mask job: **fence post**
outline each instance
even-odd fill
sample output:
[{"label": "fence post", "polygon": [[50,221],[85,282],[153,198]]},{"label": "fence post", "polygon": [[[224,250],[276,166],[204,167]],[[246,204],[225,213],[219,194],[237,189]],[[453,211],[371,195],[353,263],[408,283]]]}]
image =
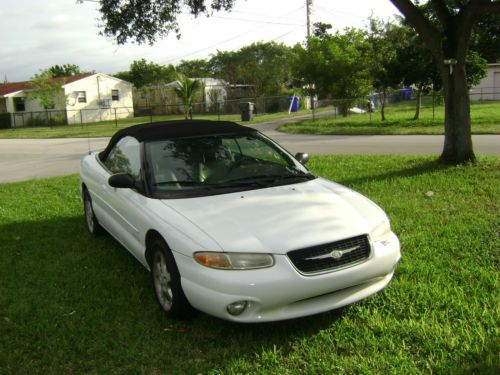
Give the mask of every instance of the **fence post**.
[{"label": "fence post", "polygon": [[119,126],[118,125],[117,120],[117,110],[115,106],[114,111],[115,123],[115,127]]},{"label": "fence post", "polygon": [[79,111],[81,126],[82,130],[83,128],[83,122],[82,109],[80,109]]},{"label": "fence post", "polygon": [[218,119],[220,122],[220,111],[221,103],[219,102],[217,102],[218,115]]}]

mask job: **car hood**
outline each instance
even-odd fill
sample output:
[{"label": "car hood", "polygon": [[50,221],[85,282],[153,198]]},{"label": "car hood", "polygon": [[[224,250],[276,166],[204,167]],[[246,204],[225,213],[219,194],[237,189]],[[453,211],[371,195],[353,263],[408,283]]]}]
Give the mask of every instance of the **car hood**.
[{"label": "car hood", "polygon": [[183,216],[217,243],[222,251],[247,252],[255,252],[283,254],[291,250],[335,241],[370,232],[385,216],[380,208],[363,196],[343,186],[320,178],[302,183],[212,196],[161,201]]}]

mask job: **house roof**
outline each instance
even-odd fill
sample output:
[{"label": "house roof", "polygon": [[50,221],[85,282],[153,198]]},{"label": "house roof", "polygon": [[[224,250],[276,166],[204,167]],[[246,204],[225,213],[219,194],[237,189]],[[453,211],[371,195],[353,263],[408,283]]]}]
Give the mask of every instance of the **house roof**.
[{"label": "house roof", "polygon": [[[30,89],[30,85],[29,85],[31,81],[21,81],[23,82],[18,82],[6,83],[0,84],[0,96],[7,95],[19,91]],[[92,75],[93,74],[86,74],[82,75],[65,77],[60,77],[54,78],[49,81],[53,82],[60,82],[66,84],[74,82]]]}]

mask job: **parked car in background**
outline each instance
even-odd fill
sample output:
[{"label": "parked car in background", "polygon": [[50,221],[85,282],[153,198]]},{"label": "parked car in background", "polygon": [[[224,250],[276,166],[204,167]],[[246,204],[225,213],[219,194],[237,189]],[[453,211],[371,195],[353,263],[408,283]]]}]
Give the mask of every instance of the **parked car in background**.
[{"label": "parked car in background", "polygon": [[400,258],[400,245],[383,210],[364,196],[336,183],[314,175],[304,166],[308,158],[306,154],[291,155],[280,146],[254,129],[229,122],[217,121],[175,121],[139,125],[117,131],[104,151],[87,154],[81,162],[81,187],[87,228],[93,235],[106,230],[151,272],[155,294],[161,308],[169,317],[184,317],[196,309],[220,318],[240,322],[259,322],[289,319],[328,311],[363,299],[383,289],[390,282]]}]

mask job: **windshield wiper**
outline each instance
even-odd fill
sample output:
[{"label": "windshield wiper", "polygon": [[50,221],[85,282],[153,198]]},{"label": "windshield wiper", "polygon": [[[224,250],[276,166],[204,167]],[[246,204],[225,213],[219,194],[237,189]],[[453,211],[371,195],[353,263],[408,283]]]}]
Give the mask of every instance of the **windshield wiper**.
[{"label": "windshield wiper", "polygon": [[161,186],[177,184],[192,186],[193,185],[203,185],[199,183],[200,182],[181,180],[172,180],[168,181],[163,181],[154,183],[153,186]]},{"label": "windshield wiper", "polygon": [[221,183],[225,185],[232,184],[256,184],[264,186],[268,186],[268,180],[272,184],[276,182],[281,180],[294,179],[298,179],[302,180],[305,179],[310,180],[316,178],[313,174],[308,174],[302,173],[304,174],[293,174],[271,175],[257,175],[239,178],[226,181]]}]

